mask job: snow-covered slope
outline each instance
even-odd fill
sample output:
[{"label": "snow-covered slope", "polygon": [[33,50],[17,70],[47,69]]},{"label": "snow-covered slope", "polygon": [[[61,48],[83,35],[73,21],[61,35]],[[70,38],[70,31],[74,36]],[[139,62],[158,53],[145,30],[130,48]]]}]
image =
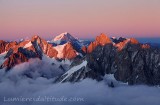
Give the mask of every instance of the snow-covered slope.
[{"label": "snow-covered slope", "polygon": [[62,76],[66,77],[64,78],[63,79],[61,82],[65,81],[68,77],[72,76],[72,74],[79,70],[83,67],[86,67],[87,63],[87,61],[83,61],[82,63],[78,65],[73,67],[69,70]]},{"label": "snow-covered slope", "polygon": [[54,47],[53,48],[58,51],[57,58],[64,59],[72,59],[76,57],[76,56],[80,54],[73,48],[73,47],[70,42],[68,42],[62,45],[58,45]]},{"label": "snow-covered slope", "polygon": [[64,45],[58,45],[55,47],[54,47],[58,52],[57,57],[59,58],[63,58],[63,50],[66,44],[62,44]]},{"label": "snow-covered slope", "polygon": [[62,42],[66,42],[71,41],[69,42],[76,41],[78,40],[76,39],[71,35],[67,32],[65,32],[55,37],[52,41],[56,42],[57,44],[61,44]]},{"label": "snow-covered slope", "polygon": [[[53,40],[48,43],[50,43],[54,46],[63,45],[67,43],[70,43],[74,50],[77,50],[75,51],[79,53],[76,54],[80,55],[78,54],[83,55],[82,47],[84,46],[88,46],[90,43],[90,41],[80,40],[77,38],[75,38],[70,34],[66,32],[64,33],[63,33],[55,37]],[[60,48],[61,48],[61,46],[57,47]]]},{"label": "snow-covered slope", "polygon": [[57,44],[57,45],[61,45],[66,43],[69,42],[76,48],[81,48],[83,46],[82,43],[80,43],[78,39],[74,38],[72,35],[67,32],[63,33],[55,37],[51,42]]}]

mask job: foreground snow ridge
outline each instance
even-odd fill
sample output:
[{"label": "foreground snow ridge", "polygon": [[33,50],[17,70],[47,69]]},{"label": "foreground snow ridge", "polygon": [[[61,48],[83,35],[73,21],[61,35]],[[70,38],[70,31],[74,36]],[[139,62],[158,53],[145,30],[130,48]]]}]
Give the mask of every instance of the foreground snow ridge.
[{"label": "foreground snow ridge", "polygon": [[63,82],[65,80],[75,72],[79,70],[83,67],[86,67],[87,63],[87,61],[83,61],[81,64],[73,67],[64,74],[63,76],[66,75],[68,76],[64,76],[66,77],[60,82]]}]

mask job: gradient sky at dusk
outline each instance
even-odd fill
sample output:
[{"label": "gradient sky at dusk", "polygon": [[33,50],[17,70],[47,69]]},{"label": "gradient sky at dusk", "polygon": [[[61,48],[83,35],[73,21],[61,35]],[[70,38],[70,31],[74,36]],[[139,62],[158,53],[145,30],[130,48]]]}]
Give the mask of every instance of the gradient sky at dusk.
[{"label": "gradient sky at dusk", "polygon": [[35,34],[37,34],[42,37],[48,39],[46,38],[51,38],[63,32],[68,32],[77,37],[82,38],[88,38],[97,36],[101,33],[105,33],[110,36],[139,37],[156,37],[160,36],[160,0],[0,0],[0,39],[17,39],[21,38],[30,37]]}]

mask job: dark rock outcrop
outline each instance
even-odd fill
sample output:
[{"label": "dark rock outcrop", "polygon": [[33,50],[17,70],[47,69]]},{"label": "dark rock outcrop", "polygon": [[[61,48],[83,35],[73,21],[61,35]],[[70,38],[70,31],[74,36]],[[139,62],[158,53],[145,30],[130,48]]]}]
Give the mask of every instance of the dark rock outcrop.
[{"label": "dark rock outcrop", "polygon": [[[138,84],[156,85],[160,85],[160,49],[156,48],[147,47],[147,48],[142,47],[142,44],[138,43],[138,41],[134,39],[130,39],[130,41],[120,50],[117,49],[117,47],[110,43],[103,45],[105,46],[100,45],[96,46],[96,47],[92,52],[87,54],[84,58],[87,62],[87,66],[81,68],[75,72],[69,77],[66,78],[64,75],[58,79],[59,81],[66,82],[74,82],[82,80],[86,78],[90,78],[98,80],[102,80],[99,78],[103,78],[105,74],[113,74],[116,80],[121,81],[127,83],[131,85]],[[74,62],[77,65],[81,63],[81,59],[80,61],[79,59]]]}]

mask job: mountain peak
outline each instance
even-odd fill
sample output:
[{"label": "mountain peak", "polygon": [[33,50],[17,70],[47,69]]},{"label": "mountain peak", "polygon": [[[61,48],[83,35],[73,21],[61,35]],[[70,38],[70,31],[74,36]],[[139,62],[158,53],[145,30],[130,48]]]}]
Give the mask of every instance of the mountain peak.
[{"label": "mountain peak", "polygon": [[[118,51],[120,51],[125,47],[127,43],[135,44],[139,44],[138,40],[134,38],[127,38],[129,39],[122,38],[120,41],[120,42],[114,44],[114,47],[115,45],[118,49]],[[143,45],[142,47],[144,47],[144,48],[148,46]]]},{"label": "mountain peak", "polygon": [[70,34],[67,32],[63,32],[65,33],[61,33],[65,35]]},{"label": "mountain peak", "polygon": [[58,35],[60,37],[61,35],[61,37],[69,35],[71,35],[67,32],[63,32],[65,33],[60,33],[62,34]]},{"label": "mountain peak", "polygon": [[103,33],[100,34],[100,35],[96,37],[96,42],[101,45],[104,45],[108,43],[112,43],[111,42],[110,38]]},{"label": "mountain peak", "polygon": [[71,39],[75,38],[68,33],[69,32],[65,32],[63,33],[62,33],[54,38],[53,41],[66,40],[64,39],[68,40],[66,39],[73,38]]},{"label": "mountain peak", "polygon": [[38,35],[34,35],[32,38],[32,40],[36,40],[34,39],[38,40],[36,39],[41,39]]},{"label": "mountain peak", "polygon": [[139,43],[137,39],[133,38],[130,38],[131,45],[132,44],[138,44]]},{"label": "mountain peak", "polygon": [[79,40],[78,40],[72,36],[72,35],[67,32],[65,32],[55,37],[52,41],[54,43],[58,45],[62,45],[68,42],[71,42],[74,47],[76,46],[78,49],[82,47],[81,46]]},{"label": "mountain peak", "polygon": [[96,40],[89,45],[87,49],[87,52],[90,53],[99,45],[103,46],[107,44],[112,43],[112,42],[109,37],[102,33],[100,35],[96,37]]}]

